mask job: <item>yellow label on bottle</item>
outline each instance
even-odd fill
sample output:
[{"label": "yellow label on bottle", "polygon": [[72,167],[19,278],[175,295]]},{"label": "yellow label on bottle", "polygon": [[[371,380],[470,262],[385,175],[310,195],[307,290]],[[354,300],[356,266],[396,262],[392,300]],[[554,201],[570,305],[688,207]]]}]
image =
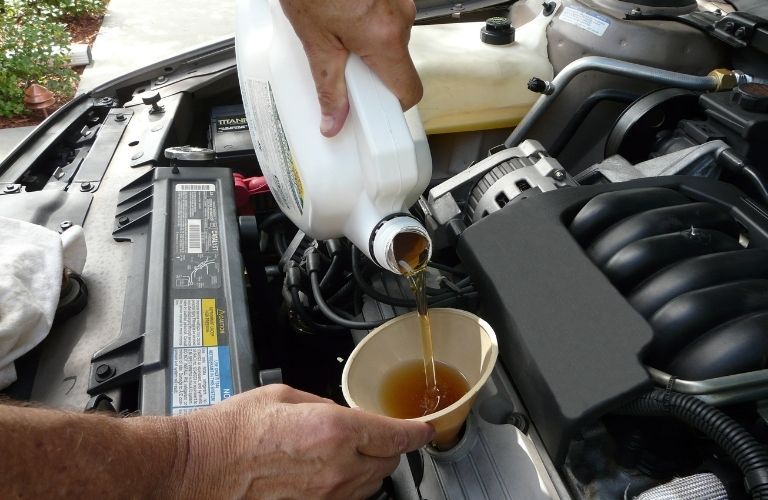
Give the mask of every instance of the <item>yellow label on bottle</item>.
[{"label": "yellow label on bottle", "polygon": [[216,303],[215,299],[202,299],[201,317],[203,341],[203,345],[209,347],[218,345]]}]

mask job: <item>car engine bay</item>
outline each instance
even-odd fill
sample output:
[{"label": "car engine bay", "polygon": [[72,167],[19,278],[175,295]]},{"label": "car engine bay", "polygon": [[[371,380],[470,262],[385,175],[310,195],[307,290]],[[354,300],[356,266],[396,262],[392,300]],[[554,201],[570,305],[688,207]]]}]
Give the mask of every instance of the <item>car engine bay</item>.
[{"label": "car engine bay", "polygon": [[[407,455],[377,498],[432,499],[768,498],[768,51],[768,10],[758,2],[581,0],[480,2],[419,2],[418,27],[471,23],[480,28],[488,18],[507,17],[513,26],[542,21],[552,75],[526,74],[530,104],[517,122],[477,128],[440,121],[427,136],[433,163],[432,182],[411,211],[430,232],[434,248],[427,279],[429,306],[465,309],[487,320],[497,332],[500,356],[492,376],[481,390],[458,446],[447,451],[427,449]],[[281,382],[344,404],[340,382],[345,359],[370,330],[416,306],[405,279],[377,267],[343,238],[317,242],[297,229],[277,207],[259,167],[249,135],[238,82],[233,40],[225,40],[141,69],[76,98],[51,117],[0,165],[0,214],[63,232],[78,224],[85,232],[89,255],[82,275],[65,277],[58,317],[46,341],[15,362],[19,381],[1,393],[9,398],[80,411],[106,411],[118,414],[179,415],[264,384]],[[214,339],[201,350],[184,349],[184,334],[195,325]]]}]

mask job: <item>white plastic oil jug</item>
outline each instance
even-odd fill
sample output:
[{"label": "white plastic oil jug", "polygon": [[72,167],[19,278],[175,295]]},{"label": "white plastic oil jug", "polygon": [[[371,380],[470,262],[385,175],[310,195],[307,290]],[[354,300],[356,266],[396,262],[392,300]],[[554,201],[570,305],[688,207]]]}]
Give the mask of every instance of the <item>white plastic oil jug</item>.
[{"label": "white plastic oil jug", "polygon": [[237,13],[236,52],[240,86],[252,139],[260,165],[279,206],[298,227],[313,238],[326,239],[345,236],[382,268],[401,273],[395,253],[411,251],[402,245],[423,247],[428,260],[431,247],[428,235],[422,224],[408,213],[408,209],[425,189],[431,177],[431,158],[420,119],[414,114],[407,121],[397,99],[359,57],[350,55],[345,73],[350,105],[349,115],[342,130],[334,138],[325,138],[319,131],[321,113],[308,61],[301,43],[284,14],[279,0],[239,0]]}]

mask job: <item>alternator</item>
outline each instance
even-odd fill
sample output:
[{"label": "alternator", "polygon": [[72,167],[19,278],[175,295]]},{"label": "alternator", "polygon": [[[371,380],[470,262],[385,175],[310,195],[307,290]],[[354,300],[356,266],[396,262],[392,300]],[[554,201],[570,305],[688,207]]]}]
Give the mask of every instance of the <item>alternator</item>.
[{"label": "alternator", "polygon": [[[532,140],[526,140],[517,147],[505,149],[495,153],[473,165],[466,170],[430,190],[427,204],[431,214],[439,225],[446,225],[452,221],[463,217],[467,225],[471,225],[490,214],[499,210],[511,201],[526,192],[544,192],[576,184],[557,161],[548,154],[539,142]],[[456,198],[458,191],[468,186],[472,186],[463,211],[460,208]]]}]

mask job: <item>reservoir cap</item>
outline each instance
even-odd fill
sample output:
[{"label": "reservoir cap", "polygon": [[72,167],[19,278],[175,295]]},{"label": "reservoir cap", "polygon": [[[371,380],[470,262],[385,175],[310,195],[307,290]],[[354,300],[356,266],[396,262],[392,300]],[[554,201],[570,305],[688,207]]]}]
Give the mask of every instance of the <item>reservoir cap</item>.
[{"label": "reservoir cap", "polygon": [[486,20],[486,25],[481,30],[481,40],[485,43],[495,45],[505,45],[513,43],[515,40],[515,28],[511,26],[511,23],[509,19],[505,17],[493,17]]},{"label": "reservoir cap", "polygon": [[733,95],[732,100],[737,103],[744,110],[756,112],[768,112],[768,85],[759,83],[747,83],[739,85],[733,89]]},{"label": "reservoir cap", "polygon": [[170,147],[166,148],[164,152],[165,157],[172,160],[189,161],[211,161],[215,159],[215,152],[211,149],[185,145],[187,146]]}]

